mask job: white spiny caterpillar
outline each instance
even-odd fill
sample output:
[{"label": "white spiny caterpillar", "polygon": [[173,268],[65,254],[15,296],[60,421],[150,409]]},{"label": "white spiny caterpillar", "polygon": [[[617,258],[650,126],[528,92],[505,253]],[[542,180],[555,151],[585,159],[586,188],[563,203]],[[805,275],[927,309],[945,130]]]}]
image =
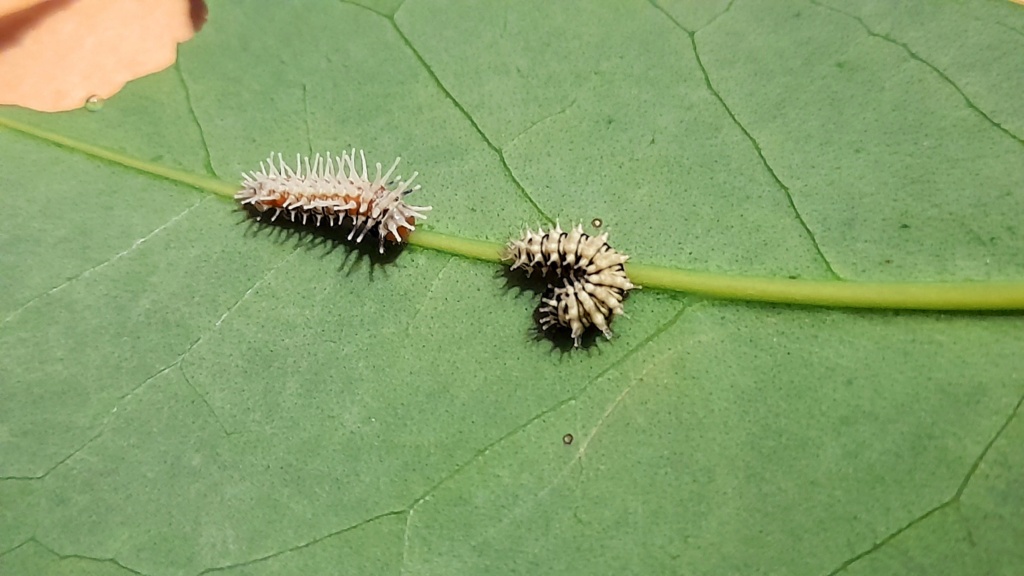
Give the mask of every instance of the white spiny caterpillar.
[{"label": "white spiny caterpillar", "polygon": [[431,208],[406,205],[404,196],[419,189],[420,185],[410,186],[418,173],[404,180],[399,176],[391,178],[401,158],[397,158],[389,170],[382,174],[382,165],[377,163],[374,177],[369,179],[364,151],[359,150],[360,168],[356,166],[356,149],[332,157],[330,153],[323,157],[318,154],[311,159],[297,154],[295,170],[285,163],[281,154],[271,153],[265,164],[261,162],[259,171],[243,173],[242,189],[234,196],[243,206],[252,209],[260,220],[267,211],[273,211],[271,221],[282,215],[292,221],[305,224],[310,221],[315,225],[340,226],[349,217],[352,227],[347,237],[361,243],[368,231],[374,230],[380,239],[380,253],[384,252],[385,241],[404,242],[415,228],[416,218],[422,219]]},{"label": "white spiny caterpillar", "polygon": [[524,269],[529,277],[537,270],[550,281],[538,307],[540,327],[545,330],[557,325],[570,329],[575,347],[579,346],[583,332],[590,326],[594,326],[610,339],[612,335],[609,325],[614,317],[623,314],[622,300],[628,291],[638,287],[631,283],[623,266],[629,257],[611,248],[607,242],[607,233],[596,236],[587,235],[580,224],[568,231],[563,231],[557,224],[553,229],[533,231],[528,229],[521,238],[510,241],[503,254],[503,260],[511,262],[511,270]]}]

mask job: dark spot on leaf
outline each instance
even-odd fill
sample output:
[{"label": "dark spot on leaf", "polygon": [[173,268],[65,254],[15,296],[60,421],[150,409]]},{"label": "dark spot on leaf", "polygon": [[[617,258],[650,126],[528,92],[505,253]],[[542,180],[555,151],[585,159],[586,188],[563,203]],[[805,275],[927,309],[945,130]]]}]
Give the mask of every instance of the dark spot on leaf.
[{"label": "dark spot on leaf", "polygon": [[571,445],[574,439],[573,435],[570,433],[566,433],[562,438],[563,444],[566,445]]}]

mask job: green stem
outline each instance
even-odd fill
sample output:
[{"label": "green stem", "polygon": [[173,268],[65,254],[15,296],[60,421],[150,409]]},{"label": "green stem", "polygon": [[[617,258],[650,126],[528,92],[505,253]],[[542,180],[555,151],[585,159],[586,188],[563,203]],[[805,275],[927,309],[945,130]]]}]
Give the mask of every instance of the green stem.
[{"label": "green stem", "polygon": [[[627,264],[627,273],[632,281],[646,288],[683,292],[721,299],[846,308],[897,309],[963,311],[995,311],[1024,310],[1024,281],[1007,282],[889,283],[805,280],[742,276],[693,271],[640,264]],[[238,190],[237,185],[144,161],[40,129],[8,118],[0,117],[0,125],[77,151],[143,172],[160,176],[229,198]],[[409,244],[488,262],[501,262],[502,244],[463,238],[425,230],[417,230],[409,236]]]},{"label": "green stem", "polygon": [[232,197],[239,187],[226,183],[218,179],[171,168],[154,163],[145,161],[97,146],[82,142],[11,119],[0,116],[0,125],[8,128],[88,155],[106,160],[146,173],[157,175],[226,197]]},{"label": "green stem", "polygon": [[[631,280],[644,288],[683,292],[720,299],[848,308],[969,311],[1024,310],[1024,282],[884,283],[874,283],[826,280],[807,280],[744,276],[693,271],[640,264],[626,264],[627,272]],[[410,244],[489,262],[500,262],[501,244],[462,238],[429,231],[418,230],[409,237]]]},{"label": "green stem", "polygon": [[501,251],[504,245],[486,241],[463,238],[420,229],[413,232],[408,239],[409,244],[474,259],[491,262],[501,262]]},{"label": "green stem", "polygon": [[632,281],[648,288],[675,290],[723,299],[848,308],[931,310],[964,311],[1024,310],[1024,282],[948,282],[894,283],[790,279],[726,275],[637,264],[627,265],[627,271]]}]

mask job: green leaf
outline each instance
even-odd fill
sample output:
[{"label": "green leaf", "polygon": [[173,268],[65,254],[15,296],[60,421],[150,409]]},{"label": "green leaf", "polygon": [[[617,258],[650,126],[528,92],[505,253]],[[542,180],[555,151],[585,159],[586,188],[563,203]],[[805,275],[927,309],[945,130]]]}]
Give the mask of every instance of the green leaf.
[{"label": "green leaf", "polygon": [[[176,67],[133,83],[99,111],[46,115],[4,108],[0,116],[58,138],[0,128],[6,223],[0,233],[0,573],[173,574],[224,573],[463,574],[781,573],[786,574],[1014,574],[1024,560],[1024,424],[1017,416],[1024,398],[1024,323],[1019,315],[853,311],[726,302],[647,289],[632,294],[612,340],[571,352],[531,335],[537,295],[502,276],[497,266],[413,246],[386,263],[321,238],[253,225],[225,199],[182,183],[164,169],[231,182],[274,150],[291,154],[364,147],[371,159],[422,172],[418,202],[434,206],[424,230],[496,242],[536,223],[602,220],[613,244],[640,262],[720,273],[866,282],[1018,281],[1024,278],[1024,140],[1024,9],[1003,0],[969,3],[621,2],[408,2],[213,3],[207,27],[181,50]],[[141,161],[134,169],[67,146],[62,137]]]}]

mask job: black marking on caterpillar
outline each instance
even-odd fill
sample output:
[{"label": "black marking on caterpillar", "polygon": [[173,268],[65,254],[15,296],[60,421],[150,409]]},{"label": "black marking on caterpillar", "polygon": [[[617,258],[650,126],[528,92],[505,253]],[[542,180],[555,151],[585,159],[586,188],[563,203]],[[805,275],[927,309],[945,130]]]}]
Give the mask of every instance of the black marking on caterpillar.
[{"label": "black marking on caterpillar", "polygon": [[622,302],[628,291],[637,288],[628,278],[624,266],[629,257],[611,248],[607,241],[607,232],[596,237],[584,233],[581,224],[565,232],[557,225],[554,229],[533,231],[528,229],[521,238],[510,241],[503,254],[503,260],[511,262],[510,270],[523,269],[528,276],[539,271],[548,284],[537,311],[537,319],[541,329],[547,331],[557,326],[569,329],[575,347],[579,347],[584,330],[592,326],[601,331],[608,340],[612,335],[610,325],[615,316],[623,315]]}]

